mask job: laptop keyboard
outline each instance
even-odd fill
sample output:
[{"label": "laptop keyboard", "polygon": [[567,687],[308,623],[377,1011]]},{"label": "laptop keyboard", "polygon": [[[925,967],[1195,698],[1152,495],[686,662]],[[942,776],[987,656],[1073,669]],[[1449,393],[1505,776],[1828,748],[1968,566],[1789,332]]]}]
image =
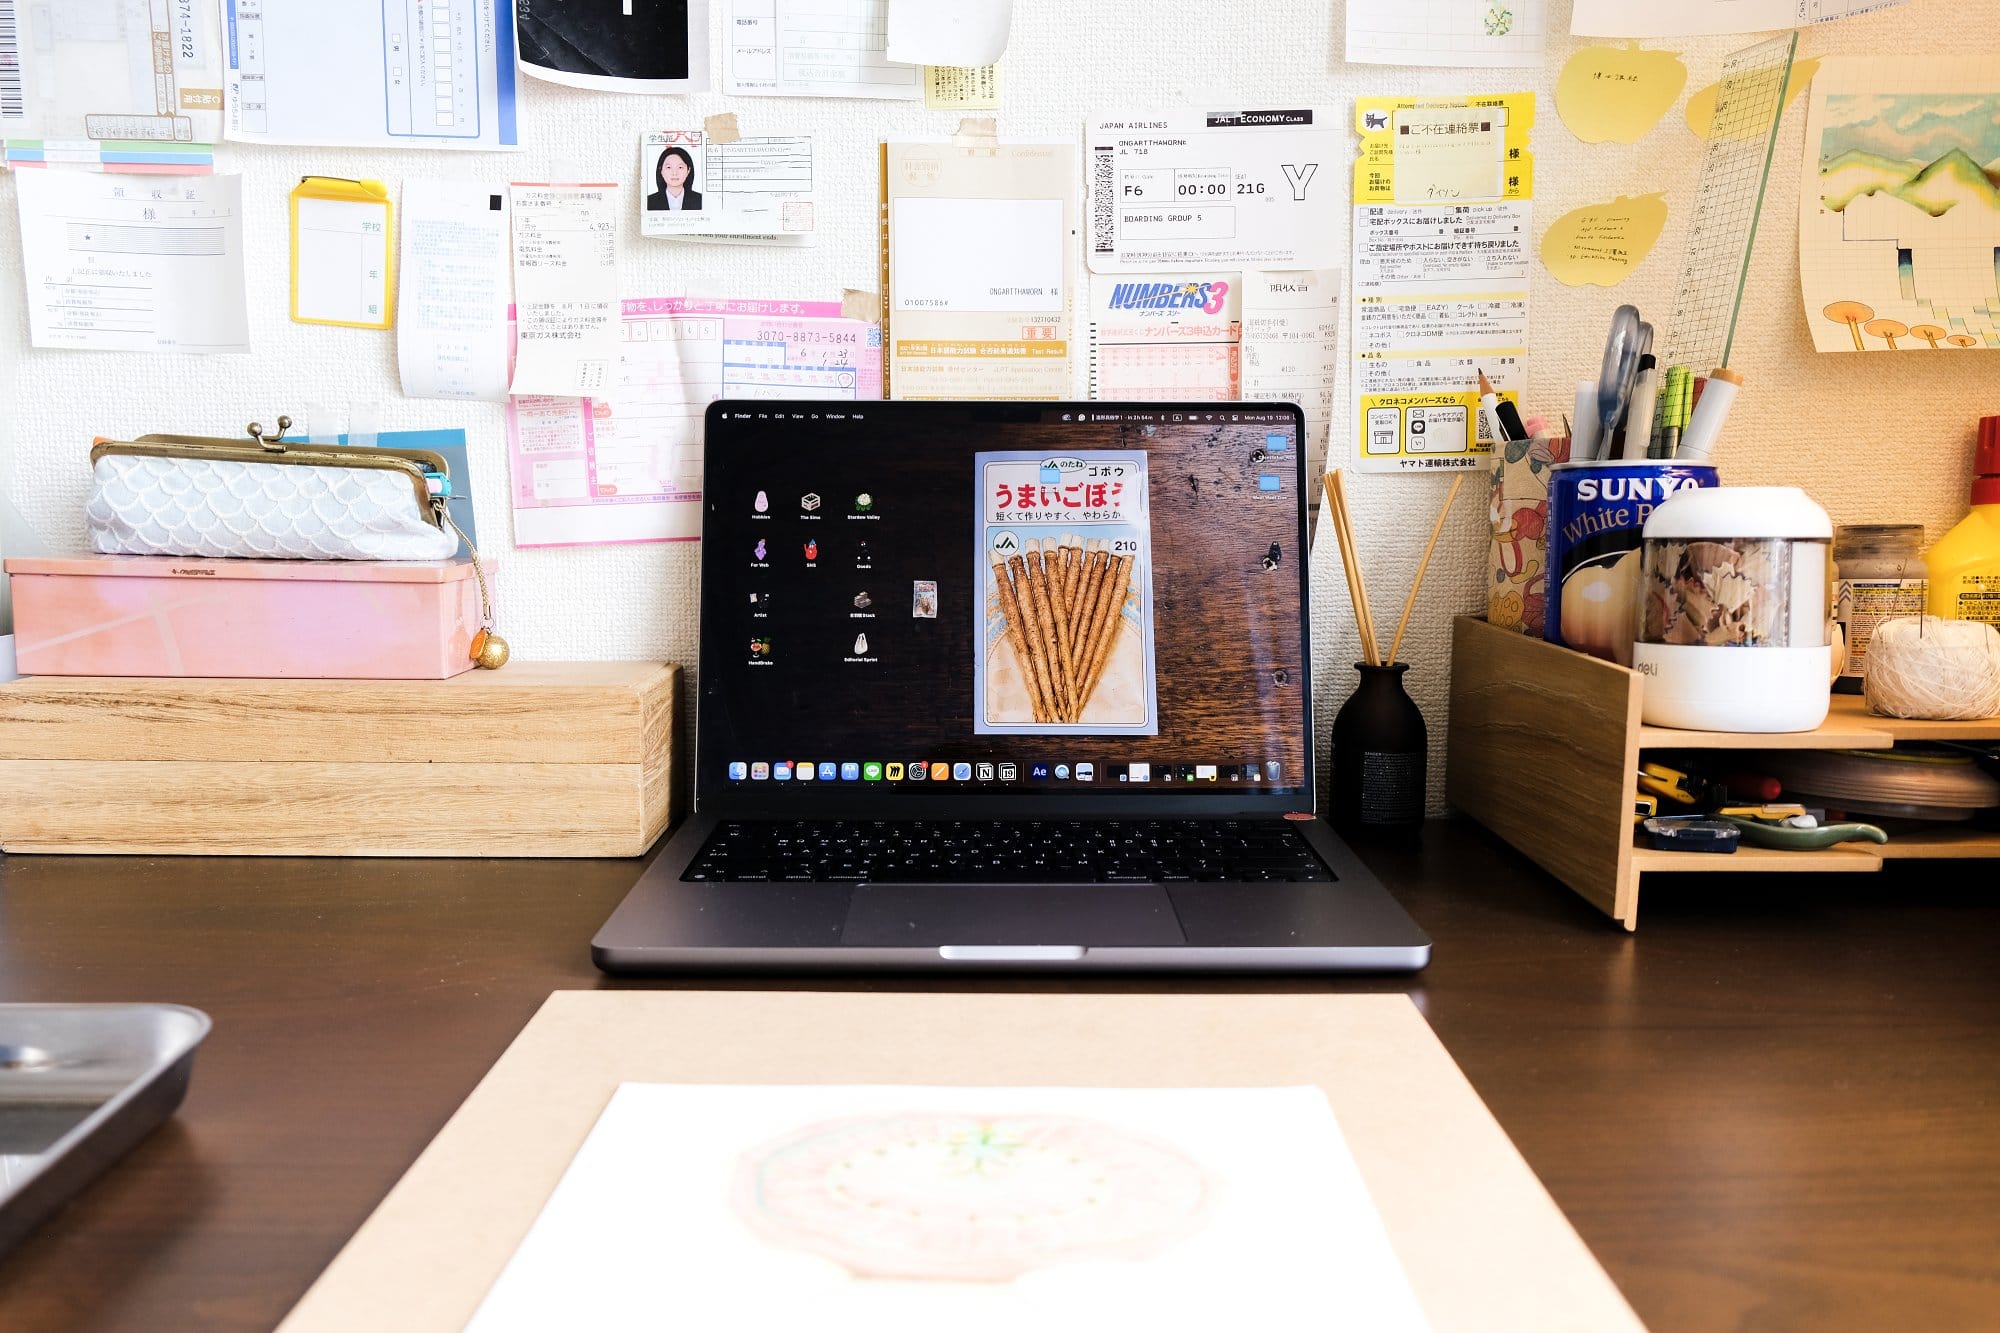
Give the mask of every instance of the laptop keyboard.
[{"label": "laptop keyboard", "polygon": [[1275,820],[983,821],[810,820],[806,821],[730,821],[720,824],[680,878],[686,881],[969,882],[1332,881],[1335,877],[1291,823]]}]

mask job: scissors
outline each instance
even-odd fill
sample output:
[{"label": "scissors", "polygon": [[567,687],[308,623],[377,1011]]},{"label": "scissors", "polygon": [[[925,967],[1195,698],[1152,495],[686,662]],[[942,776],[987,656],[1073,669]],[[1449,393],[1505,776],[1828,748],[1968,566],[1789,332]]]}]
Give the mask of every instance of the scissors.
[{"label": "scissors", "polygon": [[1607,453],[1617,427],[1628,405],[1637,373],[1638,358],[1651,344],[1651,326],[1642,321],[1636,307],[1626,303],[1615,310],[1606,342],[1598,389],[1600,457]]}]

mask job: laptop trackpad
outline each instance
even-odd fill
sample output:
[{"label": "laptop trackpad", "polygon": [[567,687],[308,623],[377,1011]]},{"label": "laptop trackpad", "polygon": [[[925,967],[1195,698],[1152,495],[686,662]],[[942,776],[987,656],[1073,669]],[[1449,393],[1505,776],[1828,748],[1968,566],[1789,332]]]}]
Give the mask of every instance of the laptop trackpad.
[{"label": "laptop trackpad", "polygon": [[1159,947],[1186,943],[1168,893],[1159,885],[966,885],[864,884],[853,891],[842,935],[842,945],[859,947],[1022,946]]}]

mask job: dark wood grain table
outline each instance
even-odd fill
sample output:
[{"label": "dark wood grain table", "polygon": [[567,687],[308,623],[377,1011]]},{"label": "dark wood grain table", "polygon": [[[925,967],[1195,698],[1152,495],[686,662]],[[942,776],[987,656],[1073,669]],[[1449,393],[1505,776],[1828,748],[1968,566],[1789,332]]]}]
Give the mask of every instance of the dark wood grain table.
[{"label": "dark wood grain table", "polygon": [[[1990,866],[1903,862],[1876,876],[1692,876],[1651,885],[1641,931],[1629,936],[1479,829],[1433,824],[1420,851],[1374,850],[1366,855],[1437,942],[1434,964],[1415,978],[1197,982],[1203,989],[1406,990],[1643,1320],[1656,1330],[1985,1330],[2000,1326],[2000,885]],[[552,989],[614,985],[590,967],[586,942],[635,877],[637,863],[16,858],[0,860],[0,998],[9,1001],[172,1001],[204,1008],[215,1020],[181,1114],[0,1265],[0,1330],[265,1330],[277,1322],[388,1190]],[[1000,982],[994,988],[1174,990],[1188,981]],[[763,980],[689,984],[909,987],[914,983]]]}]

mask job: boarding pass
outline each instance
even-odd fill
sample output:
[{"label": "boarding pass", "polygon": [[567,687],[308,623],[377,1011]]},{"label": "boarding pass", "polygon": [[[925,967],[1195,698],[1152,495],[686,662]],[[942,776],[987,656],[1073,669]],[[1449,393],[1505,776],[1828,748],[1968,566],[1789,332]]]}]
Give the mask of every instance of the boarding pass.
[{"label": "boarding pass", "polygon": [[1314,109],[1194,111],[1097,119],[1090,127],[1091,173],[1091,270],[1110,273],[1205,267],[1265,269],[1319,268],[1338,265],[1342,172],[1349,152],[1339,119]]}]

